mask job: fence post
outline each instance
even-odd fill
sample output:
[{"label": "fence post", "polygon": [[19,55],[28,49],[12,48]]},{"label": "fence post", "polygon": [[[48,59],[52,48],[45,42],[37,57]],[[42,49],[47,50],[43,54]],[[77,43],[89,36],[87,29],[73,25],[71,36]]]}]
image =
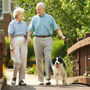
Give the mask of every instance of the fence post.
[{"label": "fence post", "polygon": [[1,43],[0,45],[0,79],[3,75],[3,50],[1,46]]},{"label": "fence post", "polygon": [[3,76],[3,55],[5,55],[6,57],[7,53],[7,49],[5,40],[4,35],[0,33],[0,80]]}]

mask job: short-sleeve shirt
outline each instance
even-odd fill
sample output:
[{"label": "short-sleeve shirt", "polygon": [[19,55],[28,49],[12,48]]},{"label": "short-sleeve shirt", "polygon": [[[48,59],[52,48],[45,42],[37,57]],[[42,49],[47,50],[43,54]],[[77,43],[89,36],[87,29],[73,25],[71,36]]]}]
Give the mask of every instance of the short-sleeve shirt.
[{"label": "short-sleeve shirt", "polygon": [[45,13],[42,17],[38,15],[34,16],[31,21],[29,25],[28,30],[33,31],[35,32],[32,34],[39,36],[52,35],[53,33],[52,27],[55,31],[56,30],[59,28],[54,19],[51,15],[46,14]]},{"label": "short-sleeve shirt", "polygon": [[26,36],[27,32],[27,24],[23,21],[19,22],[15,19],[9,23],[8,32],[8,33],[14,35],[12,36],[17,36],[21,35]]}]

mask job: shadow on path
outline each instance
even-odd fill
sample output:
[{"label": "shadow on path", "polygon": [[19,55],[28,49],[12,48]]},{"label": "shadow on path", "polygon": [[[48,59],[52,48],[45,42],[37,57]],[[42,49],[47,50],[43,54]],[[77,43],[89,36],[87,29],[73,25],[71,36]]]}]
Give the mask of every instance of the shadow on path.
[{"label": "shadow on path", "polygon": [[86,90],[84,89],[89,90],[90,90],[90,86],[79,84],[71,84],[69,85],[64,85],[66,86],[62,85],[57,85],[59,86],[51,85],[29,85],[25,86],[13,85],[6,85],[4,89],[5,90],[51,90],[49,89],[54,90],[61,90],[59,89],[68,90]]},{"label": "shadow on path", "polygon": [[6,85],[4,89],[5,90],[36,90],[34,87],[34,86],[29,85],[25,86],[13,85]]}]

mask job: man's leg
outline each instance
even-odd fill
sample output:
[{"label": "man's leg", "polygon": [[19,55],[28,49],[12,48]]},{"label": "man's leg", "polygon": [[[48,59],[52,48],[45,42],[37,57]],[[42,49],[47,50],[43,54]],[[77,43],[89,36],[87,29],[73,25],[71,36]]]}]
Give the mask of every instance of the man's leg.
[{"label": "man's leg", "polygon": [[51,58],[52,46],[52,38],[50,37],[45,38],[46,40],[44,42],[44,49],[45,61],[45,66],[46,78],[47,81],[51,79],[51,72],[50,68],[51,62]]},{"label": "man's leg", "polygon": [[44,78],[43,67],[43,51],[42,38],[36,37],[34,37],[34,49],[36,58],[37,70],[38,77],[38,81],[44,82]]}]

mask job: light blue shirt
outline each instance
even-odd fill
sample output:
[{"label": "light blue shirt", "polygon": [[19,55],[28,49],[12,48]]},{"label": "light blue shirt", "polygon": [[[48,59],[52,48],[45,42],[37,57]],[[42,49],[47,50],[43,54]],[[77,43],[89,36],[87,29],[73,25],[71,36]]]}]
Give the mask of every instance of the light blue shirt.
[{"label": "light blue shirt", "polygon": [[20,23],[15,19],[9,23],[8,32],[8,33],[14,35],[12,36],[17,36],[21,35],[26,36],[27,32],[27,24],[23,21],[20,22]]},{"label": "light blue shirt", "polygon": [[54,31],[55,30],[59,28],[56,23],[54,19],[51,15],[46,14],[45,13],[42,17],[38,15],[34,16],[29,25],[28,30],[33,31],[35,32],[32,34],[39,36],[52,35],[53,33],[52,27],[53,29],[54,27]]}]

